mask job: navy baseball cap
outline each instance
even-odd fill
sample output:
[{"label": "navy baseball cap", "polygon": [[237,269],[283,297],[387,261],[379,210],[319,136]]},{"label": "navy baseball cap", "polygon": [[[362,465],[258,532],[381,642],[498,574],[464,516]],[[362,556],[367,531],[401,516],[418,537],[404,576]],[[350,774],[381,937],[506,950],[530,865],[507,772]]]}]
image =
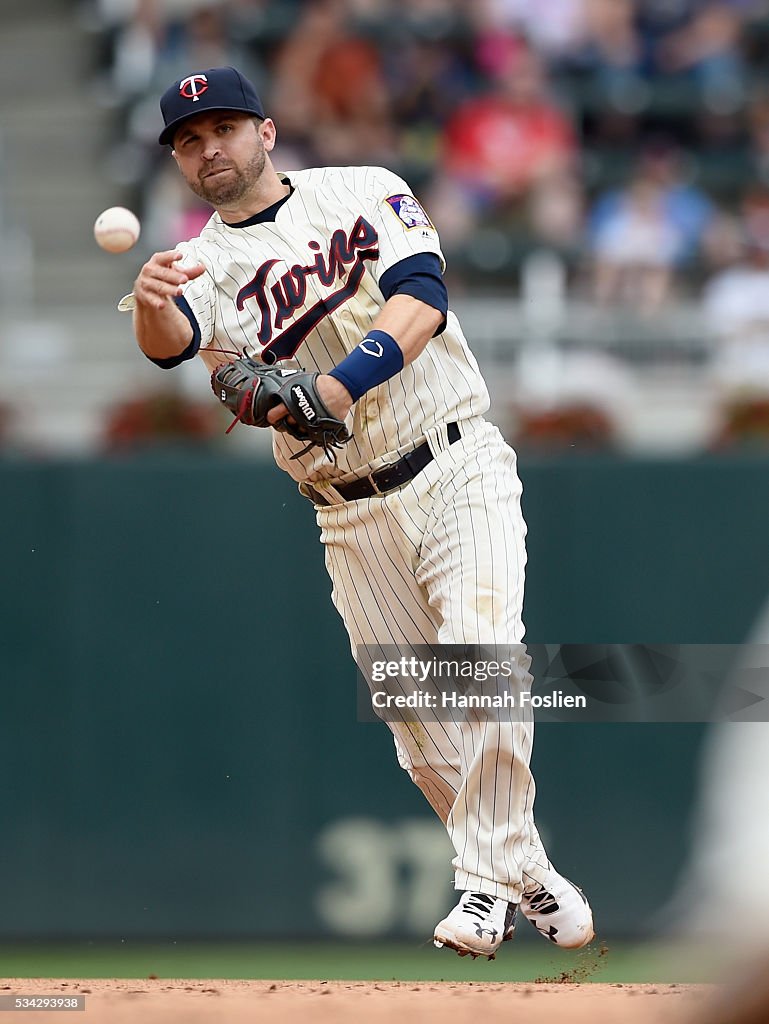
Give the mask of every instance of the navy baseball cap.
[{"label": "navy baseball cap", "polygon": [[158,139],[161,145],[171,144],[176,130],[185,120],[202,112],[213,110],[230,110],[246,112],[264,119],[263,107],[252,83],[233,67],[218,67],[183,77],[167,89],[159,102],[165,126]]}]

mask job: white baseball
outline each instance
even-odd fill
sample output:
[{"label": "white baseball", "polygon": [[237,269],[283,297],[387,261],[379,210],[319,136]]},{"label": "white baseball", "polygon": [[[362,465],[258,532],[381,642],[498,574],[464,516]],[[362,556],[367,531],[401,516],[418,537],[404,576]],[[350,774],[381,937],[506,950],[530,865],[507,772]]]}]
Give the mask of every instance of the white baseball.
[{"label": "white baseball", "polygon": [[109,208],[102,212],[96,220],[94,226],[94,236],[99,246],[108,252],[117,253],[125,252],[132,248],[138,240],[140,232],[140,223],[135,214],[126,208],[117,206]]}]

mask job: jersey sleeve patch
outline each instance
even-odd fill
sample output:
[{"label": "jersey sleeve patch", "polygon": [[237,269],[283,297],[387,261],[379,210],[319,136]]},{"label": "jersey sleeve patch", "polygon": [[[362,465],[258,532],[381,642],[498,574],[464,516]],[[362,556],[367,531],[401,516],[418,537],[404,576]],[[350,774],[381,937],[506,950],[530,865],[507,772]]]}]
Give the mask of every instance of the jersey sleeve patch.
[{"label": "jersey sleeve patch", "polygon": [[435,230],[433,225],[422,206],[413,196],[405,194],[399,194],[388,197],[386,201],[398,218],[410,229],[418,227],[425,227]]}]

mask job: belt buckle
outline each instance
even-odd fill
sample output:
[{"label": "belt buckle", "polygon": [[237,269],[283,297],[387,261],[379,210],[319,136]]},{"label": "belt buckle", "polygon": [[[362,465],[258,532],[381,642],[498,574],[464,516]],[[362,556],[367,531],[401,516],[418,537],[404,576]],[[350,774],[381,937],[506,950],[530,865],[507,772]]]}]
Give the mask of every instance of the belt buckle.
[{"label": "belt buckle", "polygon": [[379,487],[374,477],[374,473],[379,471],[373,471],[368,474],[366,478],[372,486],[374,493],[381,496],[385,493]]}]

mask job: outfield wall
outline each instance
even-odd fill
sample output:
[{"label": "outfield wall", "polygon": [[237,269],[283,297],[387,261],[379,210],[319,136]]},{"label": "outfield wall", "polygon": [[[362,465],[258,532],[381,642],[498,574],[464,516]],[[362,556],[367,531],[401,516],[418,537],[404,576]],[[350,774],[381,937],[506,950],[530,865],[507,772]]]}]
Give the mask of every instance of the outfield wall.
[{"label": "outfield wall", "polygon": [[[167,454],[137,461],[0,464],[0,536],[4,583],[0,591],[2,709],[0,730],[0,938],[74,935],[79,937],[319,935],[374,937],[425,935],[451,898],[448,845],[442,830],[396,763],[386,727],[356,722],[355,674],[343,628],[332,607],[311,507],[276,469],[256,463]],[[578,458],[567,462],[527,462],[522,467],[530,546],[525,620],[530,641],[553,643],[736,643],[743,639],[769,592],[769,459],[647,463]],[[696,725],[548,725],[540,726],[535,752],[539,823],[555,861],[590,891],[605,933],[634,933],[657,926],[684,860],[703,727]]]}]

